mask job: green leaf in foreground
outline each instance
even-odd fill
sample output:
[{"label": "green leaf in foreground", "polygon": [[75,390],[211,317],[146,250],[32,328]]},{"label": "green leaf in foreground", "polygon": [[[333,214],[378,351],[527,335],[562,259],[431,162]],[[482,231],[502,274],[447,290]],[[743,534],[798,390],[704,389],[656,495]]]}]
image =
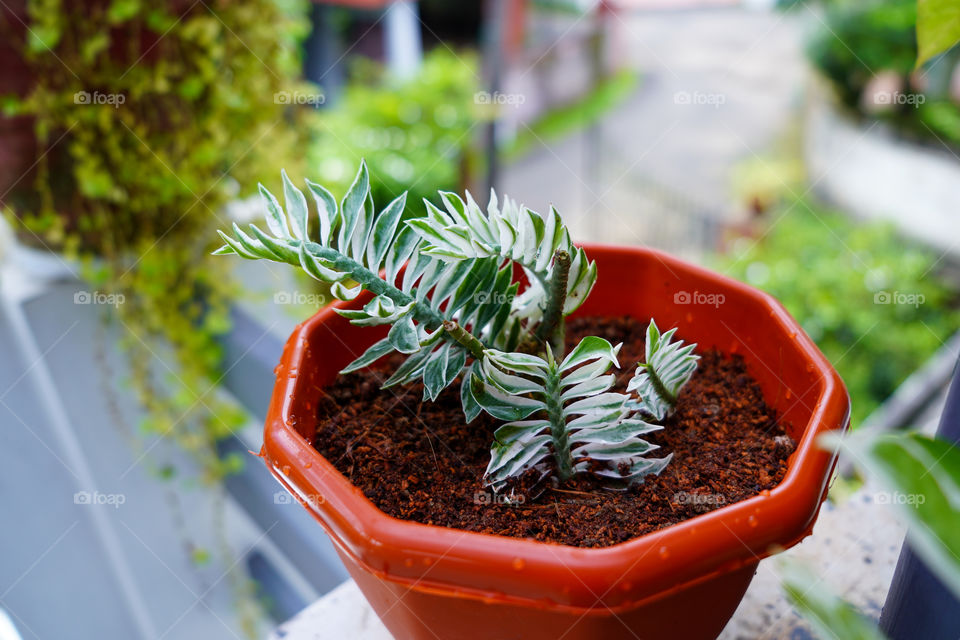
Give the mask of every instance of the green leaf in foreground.
[{"label": "green leaf in foreground", "polygon": [[818,636],[825,639],[850,640],[882,640],[883,636],[872,621],[865,618],[851,605],[838,597],[827,589],[821,580],[805,567],[795,562],[784,562],[780,566],[782,584],[792,605],[813,627]]},{"label": "green leaf in foreground", "polygon": [[839,447],[865,472],[894,494],[890,501],[898,510],[909,526],[907,535],[914,549],[931,569],[956,596],[960,597],[960,486],[960,450],[945,441],[914,433],[901,433],[887,435],[859,434],[843,439],[831,434],[820,440],[831,448]]},{"label": "green leaf in foreground", "polygon": [[960,38],[960,0],[918,0],[917,7],[917,25],[916,29],[918,50],[916,66],[919,67],[932,58],[956,45]]}]

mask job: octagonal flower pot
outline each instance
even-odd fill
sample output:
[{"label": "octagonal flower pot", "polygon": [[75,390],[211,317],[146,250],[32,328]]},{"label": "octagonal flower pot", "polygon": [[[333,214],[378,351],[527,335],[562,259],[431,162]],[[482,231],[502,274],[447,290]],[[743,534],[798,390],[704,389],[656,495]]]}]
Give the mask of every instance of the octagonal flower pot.
[{"label": "octagonal flower pot", "polygon": [[483,534],[398,520],[382,512],[311,446],[314,412],[321,387],[331,384],[338,371],[383,335],[381,330],[354,327],[327,307],[298,327],[285,347],[266,423],[263,455],[273,475],[307,507],[331,538],[346,567],[389,630],[399,639],[465,639],[712,638],[718,635],[738,605],[761,558],[791,546],[810,533],[827,488],[836,457],[814,446],[818,434],[847,428],[850,402],[839,376],[797,324],[773,298],[753,288],[659,252],[645,249],[587,246],[599,269],[598,285],[576,315],[654,317],[662,327],[676,327],[683,340],[741,355],[796,446],[783,481],[771,490],[629,541],[605,548],[581,548]]}]

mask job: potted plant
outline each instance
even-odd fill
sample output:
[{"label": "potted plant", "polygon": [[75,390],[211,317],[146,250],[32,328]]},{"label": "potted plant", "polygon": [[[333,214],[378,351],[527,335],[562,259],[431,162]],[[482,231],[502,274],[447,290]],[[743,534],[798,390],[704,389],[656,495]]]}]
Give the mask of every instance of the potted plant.
[{"label": "potted plant", "polygon": [[262,187],[268,229],[235,227],[218,253],[294,264],[329,284],[340,302],[317,313],[290,336],[279,367],[261,454],[278,480],[311,511],[331,537],[348,570],[391,632],[399,638],[715,637],[734,612],[761,558],[800,541],[812,529],[835,458],[813,444],[819,433],[846,428],[850,406],[841,379],[777,301],[750,287],[650,249],[574,245],[556,210],[544,216],[492,195],[485,213],[470,196],[441,193],[444,210],[426,201],[423,215],[404,213],[405,195],[375,213],[364,164],[339,206],[325,187],[306,182],[318,212],[313,227],[306,198],[283,174],[285,207]]}]

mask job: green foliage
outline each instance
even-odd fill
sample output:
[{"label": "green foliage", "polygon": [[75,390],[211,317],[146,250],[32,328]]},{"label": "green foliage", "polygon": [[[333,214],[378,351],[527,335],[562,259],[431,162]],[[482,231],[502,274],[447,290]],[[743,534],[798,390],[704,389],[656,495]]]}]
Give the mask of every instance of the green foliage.
[{"label": "green foliage", "polygon": [[808,48],[808,55],[815,66],[832,82],[843,102],[852,108],[858,108],[861,93],[875,73],[882,71],[893,71],[904,78],[913,70],[916,59],[916,0],[871,0],[867,2],[842,2],[829,4],[824,21],[825,25],[816,33]]},{"label": "green foliage", "polygon": [[826,640],[882,640],[883,635],[872,622],[863,617],[854,607],[842,600],[825,588],[821,579],[816,577],[809,569],[798,563],[784,563],[781,567],[781,581],[789,601],[812,625],[818,636]]},{"label": "green foliage", "polygon": [[499,489],[509,478],[519,476],[527,470],[540,468],[544,476],[550,472],[545,461],[552,457],[554,473],[562,480],[576,473],[590,473],[616,481],[639,482],[648,474],[659,474],[671,460],[673,454],[657,459],[644,458],[646,454],[658,448],[638,436],[663,428],[637,418],[635,401],[627,394],[609,392],[615,381],[615,375],[606,373],[611,365],[618,366],[617,355],[620,349],[600,337],[586,337],[561,363],[556,361],[548,344],[545,359],[534,355],[486,349],[481,365],[472,378],[472,394],[482,409],[497,419],[510,421],[496,429],[491,459],[486,471],[485,482]]},{"label": "green foliage", "polygon": [[960,40],[960,3],[955,0],[917,0],[917,22],[916,31],[918,43],[918,54],[915,66],[919,67],[932,58],[955,46]]},{"label": "green foliage", "polygon": [[22,241],[61,251],[85,264],[85,276],[96,290],[123,295],[115,314],[131,368],[133,391],[147,411],[141,430],[179,445],[196,459],[204,481],[217,482],[240,467],[238,456],[219,458],[216,443],[243,423],[245,415],[216,392],[222,356],[216,339],[229,327],[229,300],[235,291],[225,265],[207,257],[222,206],[238,195],[238,185],[250,184],[292,149],[296,134],[286,122],[295,115],[273,99],[277,91],[294,89],[299,70],[299,41],[306,34],[305,3],[298,0],[180,2],[27,0],[28,30],[7,42],[23,54],[32,82],[27,95],[3,100],[5,114],[25,116],[37,143],[36,165],[4,199],[4,208]]},{"label": "green foliage", "polygon": [[931,355],[960,327],[960,315],[955,308],[956,291],[934,272],[939,256],[903,241],[902,234],[886,223],[855,224],[841,214],[825,210],[803,200],[792,202],[785,211],[771,211],[770,216],[775,222],[760,239],[743,238],[717,266],[730,275],[768,291],[784,304],[837,369],[846,384],[852,400],[852,422],[855,427]]},{"label": "green foliage", "polygon": [[[529,283],[528,288],[515,300],[515,308],[525,321],[525,326],[531,327],[541,322],[550,309],[547,303],[550,283],[557,279],[559,267],[558,251],[565,255],[564,264],[566,286],[558,298],[560,304],[553,312],[568,316],[584,302],[596,281],[596,264],[588,260],[584,250],[574,246],[569,233],[555,209],[545,216],[518,205],[508,197],[500,208],[493,192],[485,216],[468,192],[466,204],[454,194],[440,192],[446,208],[446,214],[425,200],[428,213],[426,217],[412,220],[408,223],[424,241],[423,253],[451,263],[486,258],[513,261],[522,267]],[[495,343],[503,347],[505,342]]]},{"label": "green foliage", "polygon": [[903,433],[880,435],[862,432],[848,438],[824,438],[824,446],[839,450],[853,460],[862,471],[879,481],[881,485],[904,496],[904,501],[894,501],[901,517],[910,525],[907,534],[912,546],[929,567],[956,596],[960,599],[960,528],[956,527],[960,519],[960,450],[946,441],[915,433]]},{"label": "green foliage", "polygon": [[315,129],[315,140],[308,149],[308,162],[320,181],[336,192],[343,192],[348,187],[357,163],[364,157],[374,177],[371,186],[376,202],[389,202],[405,191],[409,192],[408,203],[416,206],[424,198],[432,198],[438,190],[462,190],[468,163],[468,149],[478,120],[474,100],[479,81],[475,57],[467,52],[452,53],[444,47],[438,47],[427,55],[417,76],[407,82],[397,82],[388,78],[383,70],[369,63],[357,73],[338,102],[321,113]]},{"label": "green foliage", "polygon": [[[332,285],[331,292],[342,300],[353,300],[365,289],[374,296],[361,308],[336,310],[357,326],[390,325],[389,333],[343,370],[343,374],[363,367],[394,351],[409,355],[383,386],[424,380],[424,398],[433,400],[461,375],[461,400],[468,423],[484,410],[499,419],[512,420],[497,431],[486,481],[499,490],[508,480],[535,466],[564,480],[575,473],[589,472],[620,482],[639,482],[649,473],[659,473],[671,458],[647,459],[642,456],[656,447],[637,437],[658,428],[634,417],[643,406],[626,394],[605,393],[614,383],[614,375],[603,375],[616,360],[617,349],[598,337],[588,337],[558,365],[551,347],[562,333],[563,318],[581,305],[594,286],[597,266],[572,241],[556,210],[545,217],[505,199],[502,209],[493,193],[485,213],[468,192],[465,201],[453,193],[440,192],[445,211],[426,201],[426,217],[404,214],[405,192],[377,214],[365,162],[339,205],[325,187],[306,181],[318,211],[312,222],[305,195],[283,174],[285,208],[261,185],[269,233],[252,224],[246,232],[235,223],[232,236],[219,232],[226,244],[215,252],[300,266],[315,279]],[[652,324],[653,345],[646,353],[663,391],[675,395],[697,365],[689,347],[671,343],[672,329],[661,337]],[[518,296],[520,271],[527,277],[527,291]],[[545,358],[526,352],[545,349]],[[553,452],[554,466],[542,464]]]},{"label": "green foliage", "polygon": [[640,398],[640,409],[657,420],[662,420],[672,413],[680,390],[689,381],[696,369],[699,356],[691,355],[697,344],[683,345],[683,341],[671,342],[676,329],[671,329],[661,335],[654,321],[650,321],[647,332],[645,344],[645,362],[638,363],[635,375],[628,384],[628,391],[637,391]]},{"label": "green foliage", "polygon": [[[228,328],[228,299],[234,290],[224,266],[206,258],[221,206],[236,195],[236,185],[251,182],[293,144],[293,132],[284,125],[285,107],[274,102],[274,94],[298,73],[297,40],[305,33],[300,2],[261,0],[245,3],[219,2],[189,6],[171,2],[142,7],[140,2],[70,3],[53,0],[28,2],[30,25],[22,50],[35,83],[28,95],[9,103],[10,114],[30,116],[41,153],[35,173],[22,181],[6,200],[5,211],[25,241],[64,251],[87,263],[86,276],[98,289],[122,293],[126,303],[118,307],[138,397],[149,411],[143,429],[170,438],[197,456],[207,480],[215,480],[236,467],[235,461],[219,461],[214,443],[240,425],[243,414],[214,394],[221,356],[216,338]],[[172,346],[173,364],[158,356]]]},{"label": "green foliage", "polygon": [[[417,224],[425,218],[402,219],[406,196],[402,194],[376,214],[367,167],[363,162],[339,209],[331,193],[318,184],[306,181],[316,203],[318,232],[311,241],[306,198],[283,174],[286,211],[266,188],[260,187],[266,205],[269,234],[251,223],[248,234],[234,224],[234,237],[220,232],[226,244],[216,253],[235,254],[248,259],[265,259],[299,266],[315,279],[332,284],[331,293],[341,300],[354,300],[364,288],[374,293],[374,298],[360,309],[339,311],[357,325],[392,324],[387,337],[375,344],[345,371],[350,371],[367,365],[394,350],[411,356],[385,385],[400,384],[423,378],[426,397],[433,399],[463,371],[469,352],[479,358],[483,346],[506,345],[513,348],[532,333],[540,318],[528,305],[517,304],[519,283],[514,280],[513,263],[525,260],[533,267],[541,262],[537,249],[554,247],[553,234],[548,240],[542,235],[547,227],[559,238],[570,238],[558,217],[551,217],[551,227],[537,213],[529,212],[534,251],[516,255],[490,250],[492,221],[502,219],[494,198],[486,216],[468,194],[466,203],[453,193],[442,193],[447,212],[430,205],[429,219],[437,229],[462,229],[467,235],[488,241],[476,252],[457,257],[435,244],[439,237],[428,234]],[[548,275],[552,254],[546,256],[541,272]],[[593,280],[576,288],[588,292]],[[445,322],[456,322],[455,332],[445,326]]]},{"label": "green foliage", "polygon": [[[916,67],[927,62],[935,51],[949,48],[947,43],[960,22],[952,18],[948,21],[944,18],[958,9],[948,7],[957,3],[941,0],[871,0],[867,2],[833,2],[828,5],[824,25],[809,44],[808,54],[813,64],[830,82],[843,104],[862,115],[887,121],[908,137],[960,146],[960,107],[949,98],[949,77],[956,58],[944,60],[939,69],[929,68],[923,77],[929,86],[925,93],[915,86],[911,75]],[[891,73],[898,78],[901,101],[873,107],[868,114],[863,112],[865,92],[874,74]],[[918,60],[918,35],[928,44]]]},{"label": "green foliage", "polygon": [[[850,457],[862,471],[874,478],[887,490],[903,496],[903,500],[893,501],[908,526],[907,537],[912,547],[955,597],[960,598],[960,529],[955,525],[960,519],[960,449],[945,441],[916,433],[876,434],[861,432],[845,439],[835,434],[825,434],[820,441],[824,447]],[[826,591],[815,576],[801,565],[789,564],[783,567],[783,585],[794,607],[812,623],[821,637],[860,640],[877,640],[884,637],[873,623],[861,617],[852,606]]]}]

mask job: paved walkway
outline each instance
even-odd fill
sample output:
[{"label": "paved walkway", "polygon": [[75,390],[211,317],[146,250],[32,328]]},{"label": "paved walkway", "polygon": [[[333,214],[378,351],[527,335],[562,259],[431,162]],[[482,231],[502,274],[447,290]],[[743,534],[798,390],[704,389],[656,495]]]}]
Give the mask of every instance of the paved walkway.
[{"label": "paved walkway", "polygon": [[687,246],[706,242],[703,219],[732,219],[742,214],[731,198],[731,171],[738,162],[764,153],[788,127],[799,106],[805,75],[800,26],[795,15],[735,8],[721,8],[695,11],[631,12],[620,17],[617,49],[642,76],[639,88],[597,126],[557,142],[547,142],[504,170],[500,189],[534,209],[543,211],[552,202],[566,218],[579,241],[649,244],[680,253],[690,253]]}]

